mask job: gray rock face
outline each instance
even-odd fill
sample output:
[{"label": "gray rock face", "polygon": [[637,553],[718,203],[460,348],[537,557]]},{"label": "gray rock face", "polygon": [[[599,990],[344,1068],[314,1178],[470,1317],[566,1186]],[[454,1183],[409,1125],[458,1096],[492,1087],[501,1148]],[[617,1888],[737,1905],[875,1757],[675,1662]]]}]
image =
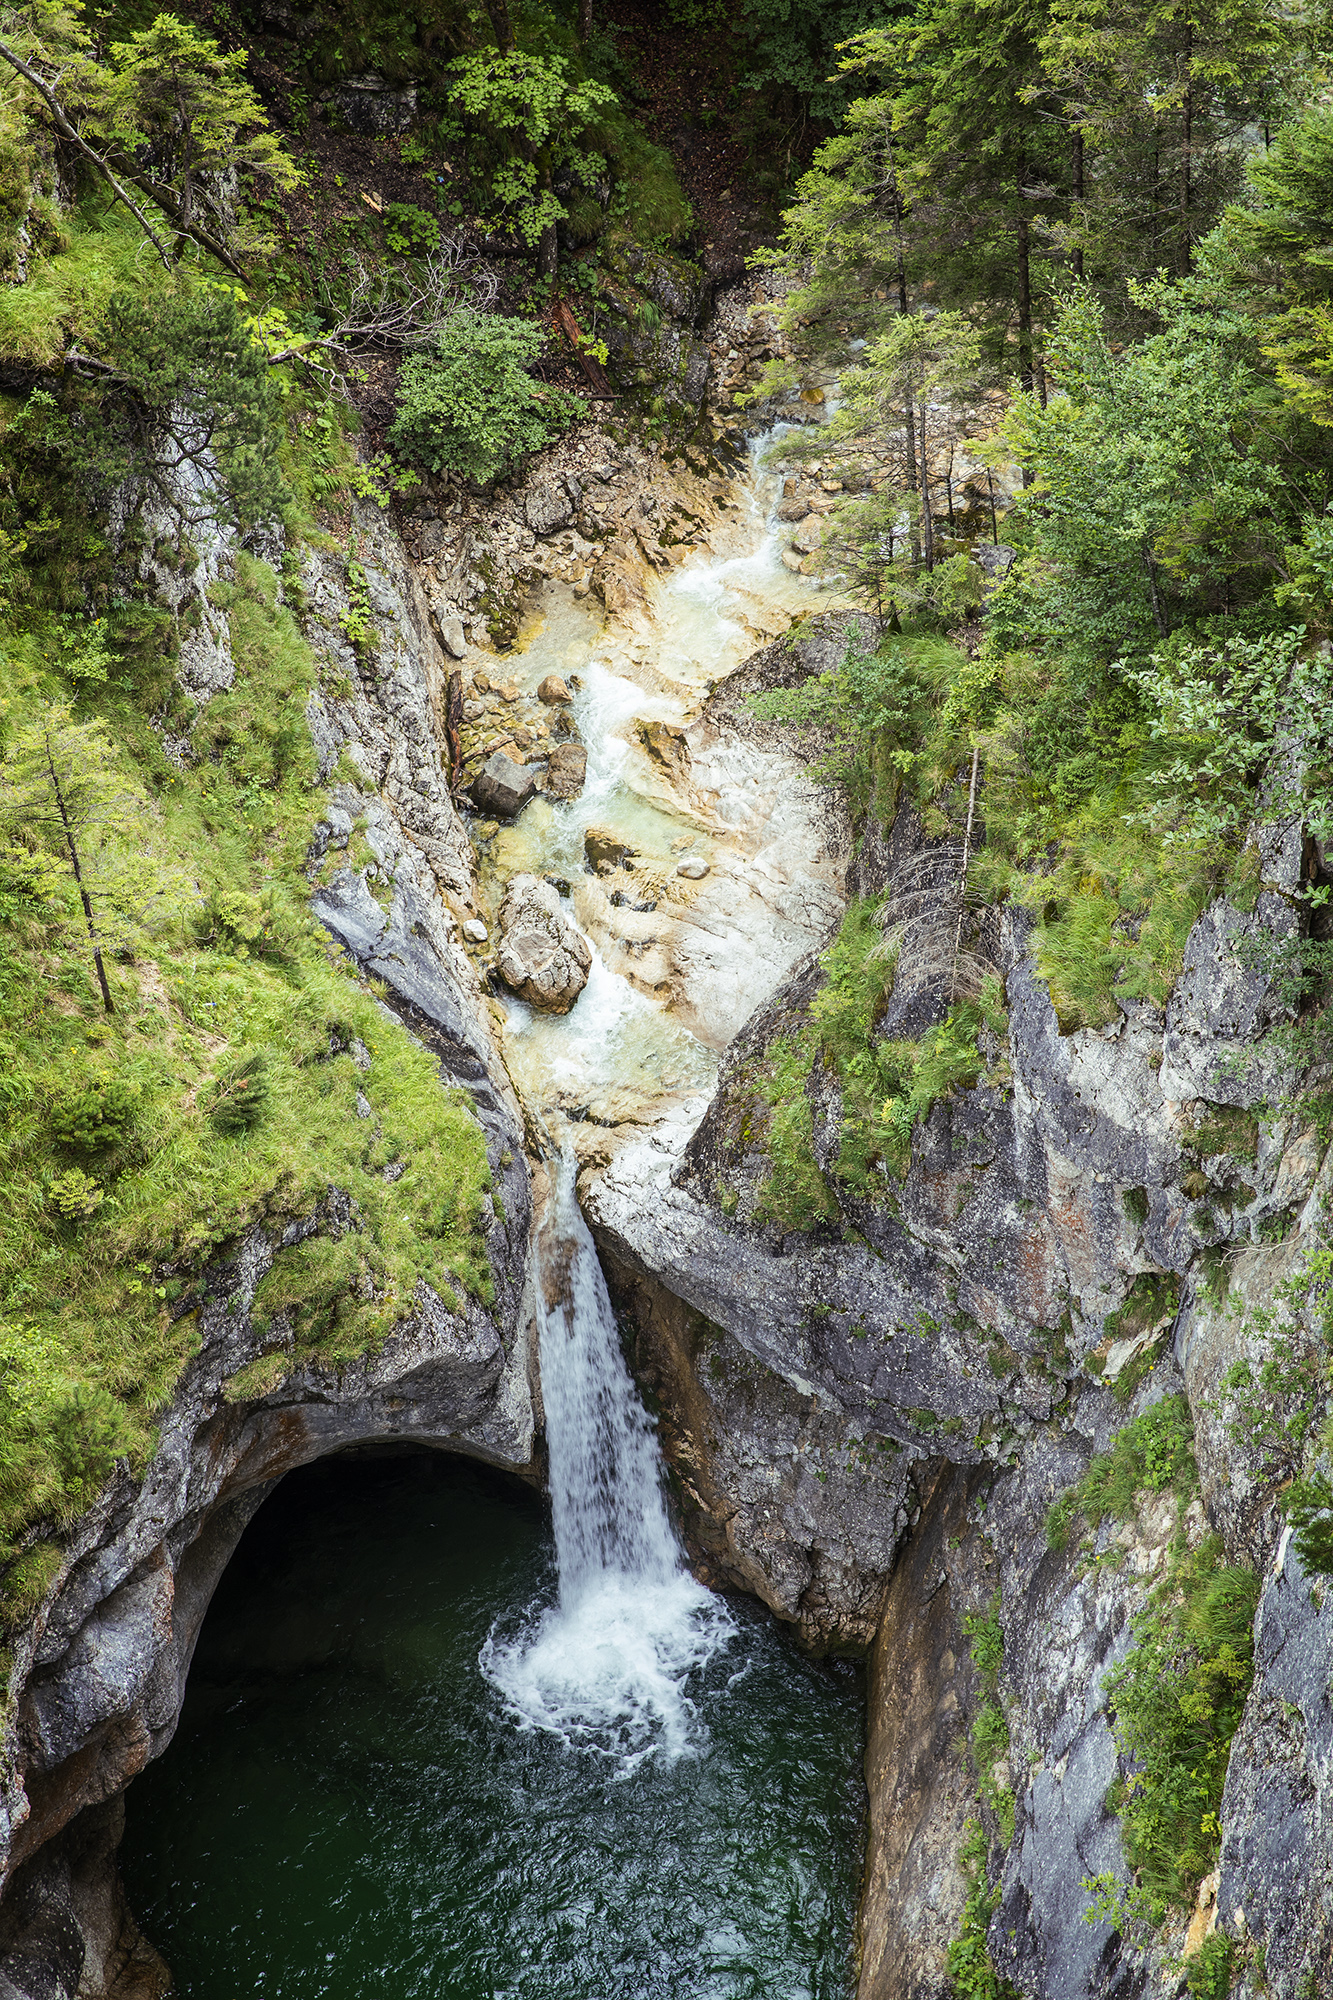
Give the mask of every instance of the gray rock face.
[{"label": "gray rock face", "polygon": [[[1333,1992],[1333,1843],[1327,1818],[1333,1791],[1333,1714],[1329,1668],[1333,1657],[1333,1596],[1325,1579],[1310,1580],[1285,1536],[1268,1575],[1256,1619],[1256,1683],[1233,1746],[1221,1816],[1224,1829],[1218,1899],[1219,1916],[1228,1929],[1263,1946],[1267,1992],[1281,2000]],[[1240,1989],[1247,1996],[1258,1989],[1247,1980]]]},{"label": "gray rock face", "polygon": [[479,812],[503,818],[514,818],[536,793],[540,765],[517,765],[502,751],[496,751],[487,761],[471,788],[471,797]]},{"label": "gray rock face", "polygon": [[558,892],[552,885],[528,873],[511,878],[499,913],[500,943],[496,967],[504,981],[518,996],[544,1012],[567,1013],[585,986],[592,958],[590,946],[565,910]]},{"label": "gray rock face", "polygon": [[529,488],[524,500],[524,515],[528,526],[535,534],[546,535],[566,526],[573,519],[574,505],[562,481],[552,478]]}]

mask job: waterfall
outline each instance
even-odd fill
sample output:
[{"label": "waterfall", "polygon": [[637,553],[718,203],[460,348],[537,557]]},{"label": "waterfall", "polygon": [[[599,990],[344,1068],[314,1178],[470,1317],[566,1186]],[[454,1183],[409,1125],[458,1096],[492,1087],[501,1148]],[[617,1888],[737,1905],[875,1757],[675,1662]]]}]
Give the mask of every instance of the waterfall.
[{"label": "waterfall", "polygon": [[625,1364],[597,1251],[576,1203],[574,1158],[567,1152],[559,1164],[553,1229],[547,1232],[541,1264],[540,1351],[558,1575],[558,1598],[513,1635],[490,1633],[480,1663],[521,1727],[552,1732],[569,1746],[600,1750],[626,1776],[648,1756],[673,1759],[699,1746],[704,1731],[688,1692],[689,1677],[734,1635],[734,1624],[724,1604],[690,1578],[668,1516],[655,1435]]}]

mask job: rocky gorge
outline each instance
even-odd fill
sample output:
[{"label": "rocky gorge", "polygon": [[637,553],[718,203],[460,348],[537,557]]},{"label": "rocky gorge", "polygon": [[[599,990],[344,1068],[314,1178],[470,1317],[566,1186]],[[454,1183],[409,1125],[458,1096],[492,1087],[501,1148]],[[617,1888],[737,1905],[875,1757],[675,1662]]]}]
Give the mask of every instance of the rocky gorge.
[{"label": "rocky gorge", "polygon": [[[797,468],[783,493],[739,454],[666,460],[584,426],[490,504],[436,497],[399,523],[364,499],[352,508],[356,555],[310,550],[293,594],[320,670],[306,716],[328,802],[306,861],[312,910],[344,956],[468,1098],[494,1177],[489,1307],[421,1292],[376,1354],[337,1369],[284,1361],[284,1323],[253,1314],[256,1286],[306,1236],[358,1226],[338,1188],[299,1230],[252,1229],[206,1272],[195,1353],[172,1395],[144,1476],[122,1469],[69,1536],[58,1574],[14,1644],[6,1725],[0,1995],[98,2000],[166,1992],[170,1978],[124,1902],[114,1863],[121,1793],[172,1738],[203,1613],[245,1526],[285,1472],[346,1448],[406,1444],[465,1454],[540,1485],[544,1472],[534,1245],[551,1199],[553,1141],[566,1142],[636,1376],[654,1411],[695,1575],[760,1600],[811,1648],[868,1657],[867,1845],[855,1971],[859,2000],[939,2000],[951,1990],[948,1948],[968,1922],[1024,2000],[1185,1992],[1180,1957],[1223,1924],[1243,1945],[1234,1992],[1291,1999],[1333,1990],[1333,1861],[1322,1807],[1333,1740],[1324,1585],[1303,1575],[1262,1452],[1222,1409],[1227,1372],[1263,1350],[1255,1318],[1318,1250],[1329,1177],[1325,1132],[1291,1112],[1271,1114],[1261,1041],[1284,1003],[1231,944],[1281,911],[1317,862],[1294,822],[1259,852],[1260,892],[1248,914],[1219,899],[1197,920],[1170,1000],[1128,1002],[1107,1027],[1065,1030],[1035,965],[1024,911],[964,904],[965,854],[903,803],[881,827],[810,775],[810,736],[756,716],[747,698],[828,672],[869,620],[817,594],[805,564],[817,544],[823,481]],[[1143,1942],[1110,1911],[1088,1922],[1092,1878],[1130,1883],[1109,1791],[1125,1771],[1106,1685],[1177,1545],[1195,1551],[1211,1533],[1259,1575],[1254,1678],[1230,1755],[1217,1866],[1197,1905]],[[765,1135],[781,1047],[817,1017],[827,947],[852,900],[877,898],[903,936],[884,1033],[920,1033],[952,997],[959,939],[1006,999],[977,1083],[941,1097],[915,1132],[902,1181],[840,1191],[835,1210],[794,1228],[773,1213]],[[1184,1505],[1145,1481],[1125,1518],[1088,1518],[1085,1541],[1052,1544],[1047,1514],[1127,1426],[1173,1397],[1190,1413],[1199,1489]],[[714,357],[728,382],[759,366],[774,333],[724,298]],[[831,1171],[845,1109],[832,1067],[816,1064],[803,1087],[816,1163]],[[198,694],[226,687],[227,661],[200,644],[183,664]],[[377,1057],[356,1045],[364,1116],[376,1116]],[[192,584],[202,599],[231,558],[219,545]],[[978,1750],[977,1718],[999,1710],[1004,1735]],[[947,981],[930,926],[956,939]]]}]

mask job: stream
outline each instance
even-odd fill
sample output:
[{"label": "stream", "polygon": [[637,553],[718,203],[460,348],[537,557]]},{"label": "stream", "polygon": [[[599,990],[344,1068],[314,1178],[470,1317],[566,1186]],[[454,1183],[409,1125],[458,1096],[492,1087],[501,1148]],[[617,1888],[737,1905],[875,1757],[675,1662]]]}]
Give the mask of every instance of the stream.
[{"label": "stream", "polygon": [[[514,671],[531,688],[548,672],[577,676],[576,717],[590,757],[584,794],[564,805],[539,802],[484,842],[481,883],[493,906],[521,868],[563,880],[595,952],[588,986],[566,1017],[506,1005],[506,1057],[520,1090],[551,1134],[553,1194],[541,1234],[540,1358],[550,1472],[550,1517],[517,1481],[437,1455],[364,1452],[289,1475],[249,1526],[205,1620],[175,1741],[129,1792],[122,1862],[132,1908],[172,1967],[181,2000],[452,1995],[475,2000],[844,2000],[852,1985],[852,1932],[861,1832],[862,1690],[855,1668],[804,1659],[763,1611],[713,1595],[690,1576],[669,1515],[655,1431],[630,1377],[595,1248],[574,1196],[580,1126],[640,1121],[710,1087],[719,1049],[800,950],[814,887],[780,858],[773,769],[726,746],[710,768],[701,738],[691,785],[664,783],[638,733],[643,720],[688,725],[711,686],[812,597],[782,564],[765,512],[774,488],[756,462],[743,513],[712,560],[678,570],[658,592],[651,637],[608,633],[567,592],[549,597]],[[583,864],[590,828],[629,847],[639,915],[666,917],[623,934]],[[708,863],[698,904],[666,892],[682,853]],[[756,870],[769,879],[735,928],[727,896]]]}]

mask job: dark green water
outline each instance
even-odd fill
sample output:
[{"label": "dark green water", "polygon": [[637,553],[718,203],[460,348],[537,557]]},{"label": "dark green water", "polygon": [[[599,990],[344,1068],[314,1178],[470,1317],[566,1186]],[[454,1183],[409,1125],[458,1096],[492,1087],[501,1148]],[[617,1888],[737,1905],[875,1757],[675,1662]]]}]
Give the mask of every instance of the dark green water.
[{"label": "dark green water", "polygon": [[515,1726],[477,1664],[487,1632],[555,1594],[553,1542],[540,1504],[521,1487],[459,1461],[427,1455],[330,1461],[288,1477],[252,1523],[220,1587],[200,1638],[179,1731],[167,1754],[130,1788],[123,1865],[132,1908],[173,1969],[182,2000],[370,2000],[799,2000],[846,2000],[861,1831],[862,1688],[857,1674],[804,1661],[759,1613],[737,1608],[737,1636],[700,1671],[689,1691],[699,1713],[701,1749],[669,1766],[651,1759],[622,1779],[606,1757]]}]

